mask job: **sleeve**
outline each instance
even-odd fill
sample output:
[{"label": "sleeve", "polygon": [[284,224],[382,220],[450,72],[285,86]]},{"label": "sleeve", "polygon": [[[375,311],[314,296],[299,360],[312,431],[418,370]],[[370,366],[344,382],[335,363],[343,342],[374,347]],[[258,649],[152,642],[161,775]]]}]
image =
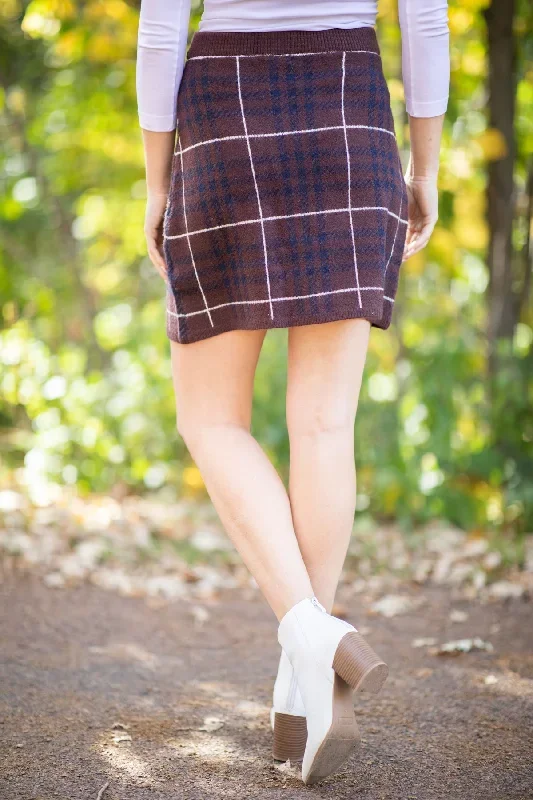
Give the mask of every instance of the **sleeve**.
[{"label": "sleeve", "polygon": [[447,109],[449,91],[450,67],[448,15],[447,0],[399,0],[399,16],[402,38],[402,70],[407,112],[413,117],[428,117],[442,115]]},{"label": "sleeve", "polygon": [[186,58],[188,30],[191,4],[191,0],[141,0],[137,42],[136,87],[139,123],[142,128],[152,131],[171,131],[177,127],[176,100]]}]

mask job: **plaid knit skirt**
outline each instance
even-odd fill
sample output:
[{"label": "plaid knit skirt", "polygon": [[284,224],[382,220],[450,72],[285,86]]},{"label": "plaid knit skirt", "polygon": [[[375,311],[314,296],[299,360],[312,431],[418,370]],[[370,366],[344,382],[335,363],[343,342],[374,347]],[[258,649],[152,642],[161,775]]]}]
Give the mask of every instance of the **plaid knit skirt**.
[{"label": "plaid knit skirt", "polygon": [[241,32],[195,32],[190,46],[177,98],[177,140],[172,162],[171,185],[163,222],[163,245],[167,271],[167,336],[175,342],[190,343],[234,329],[263,329],[294,326],[360,317],[385,330],[390,324],[406,232],[407,196],[377,39],[373,27],[316,31]]}]

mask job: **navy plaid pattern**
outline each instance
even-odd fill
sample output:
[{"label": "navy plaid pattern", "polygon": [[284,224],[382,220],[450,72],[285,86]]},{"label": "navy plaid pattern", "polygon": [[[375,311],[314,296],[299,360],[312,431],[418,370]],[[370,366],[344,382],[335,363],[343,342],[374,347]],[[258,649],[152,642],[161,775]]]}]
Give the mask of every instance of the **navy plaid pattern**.
[{"label": "navy plaid pattern", "polygon": [[178,95],[178,138],[172,164],[171,186],[164,221],[164,252],[168,270],[167,295],[167,334],[172,340],[187,344],[228,330],[284,327],[349,318],[367,318],[375,327],[389,327],[406,233],[407,199],[386,84],[374,29],[365,29],[241,34],[196,32],[190,47]]}]

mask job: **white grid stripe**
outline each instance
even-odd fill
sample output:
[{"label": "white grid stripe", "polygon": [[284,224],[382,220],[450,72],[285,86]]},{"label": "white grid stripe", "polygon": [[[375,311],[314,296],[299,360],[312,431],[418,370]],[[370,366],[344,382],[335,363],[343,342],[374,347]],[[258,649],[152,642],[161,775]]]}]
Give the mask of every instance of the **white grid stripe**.
[{"label": "white grid stripe", "polygon": [[398,220],[398,224],[407,224],[407,220],[403,219],[395,214],[386,207],[378,206],[373,206],[353,207],[350,208],[330,209],[294,213],[296,214],[262,217],[263,218],[244,220],[231,223],[224,223],[220,225],[197,230],[171,236],[164,234],[164,238],[170,240],[177,239],[227,228],[236,227],[243,225],[256,224],[262,222],[266,222],[325,214],[347,213],[350,209],[351,212],[374,211],[383,211],[394,218]]},{"label": "white grid stripe", "polygon": [[[268,133],[252,134],[249,133],[247,139],[258,138],[266,138],[292,135],[297,134],[323,132],[333,130],[356,129],[374,130],[385,133],[395,138],[394,132],[387,129],[375,126],[359,125],[340,125],[338,126],[330,126],[297,130],[284,131]],[[245,135],[228,135],[230,136],[219,137],[195,143],[187,147],[182,149],[182,154],[199,147],[219,142],[229,141],[243,139],[247,138]],[[179,153],[176,150],[175,154]]]},{"label": "white grid stripe", "polygon": [[[387,274],[388,267],[392,258],[394,251],[396,241],[399,228],[399,217],[398,220],[391,250],[390,254],[385,267],[384,276],[384,281]],[[400,215],[402,208],[403,198],[401,198],[400,203]]]},{"label": "white grid stripe", "polygon": [[[213,311],[230,306],[239,305],[253,305],[269,303],[291,301],[342,293],[346,293],[362,291],[383,291],[383,287],[362,287],[358,290],[355,286],[346,288],[303,295],[288,296],[266,299],[234,301],[219,304],[210,308],[209,311]],[[167,309],[169,315],[181,318],[195,316],[209,312],[205,309],[184,314],[177,314]],[[394,299],[383,295],[384,300],[394,303]]]},{"label": "white grid stripe", "polygon": [[273,320],[274,317],[270,284],[270,280],[268,268],[268,259],[265,230],[259,191],[253,160],[246,122],[241,88],[240,75],[240,56],[235,56],[238,92],[243,124],[244,128],[246,141],[255,188],[261,226],[263,244],[265,267],[267,285],[270,308],[270,315]]},{"label": "white grid stripe", "polygon": [[206,298],[199,278],[193,253],[188,230],[188,224],[186,211],[185,190],[185,179],[183,163],[183,157],[180,150],[180,161],[182,177],[182,192],[183,210],[187,241],[194,271],[203,300],[212,328],[214,325]]},{"label": "white grid stripe", "polygon": [[[403,196],[401,196],[400,201],[399,213],[398,220],[391,250],[390,254],[385,267],[384,274],[384,282],[386,279],[388,267],[392,258],[394,251],[396,240],[399,228],[399,221],[401,217],[402,208],[403,202]],[[400,181],[403,181],[403,177],[401,169],[401,163],[400,165]]]},{"label": "white grid stripe", "polygon": [[[238,56],[240,58],[269,57],[300,57],[318,55],[338,55],[339,50],[334,50],[332,51],[325,51],[298,53],[285,53],[281,54],[271,53],[258,53],[246,54]],[[235,58],[235,55],[202,55],[198,56],[192,56],[187,59],[189,60],[211,59],[228,58]],[[370,54],[379,57],[379,53],[374,51],[362,50],[349,50],[345,52],[365,54]]]},{"label": "white grid stripe", "polygon": [[354,261],[355,276],[358,294],[359,306],[362,309],[362,302],[358,272],[357,257],[355,243],[355,236],[352,213],[351,202],[351,167],[346,125],[344,101],[345,79],[346,72],[345,67],[346,51],[343,51],[342,60],[342,76],[341,99],[341,105],[343,125],[347,162],[348,192],[348,211],[350,220],[350,224]]}]

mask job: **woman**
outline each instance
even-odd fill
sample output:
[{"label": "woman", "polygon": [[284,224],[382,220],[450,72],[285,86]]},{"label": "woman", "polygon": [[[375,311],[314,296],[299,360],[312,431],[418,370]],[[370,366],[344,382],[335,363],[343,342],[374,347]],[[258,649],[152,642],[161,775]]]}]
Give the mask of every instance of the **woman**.
[{"label": "woman", "polygon": [[[310,784],[335,771],[360,742],[351,699],[353,689],[380,690],[389,670],[354,627],[330,614],[352,527],[356,502],[353,429],[370,328],[389,328],[401,262],[426,246],[437,218],[437,177],[442,121],[447,104],[449,76],[447,9],[445,0],[399,0],[403,71],[412,150],[404,181],[375,31],[376,0],[206,0],[201,22],[186,55],[190,0],[142,0],[138,42],[137,95],[145,151],[148,194],[145,230],[150,259],[167,285],[167,319],[179,429],[199,469],[222,522],[279,621],[278,638],[282,648],[273,699],[274,757],[302,761],[302,779]],[[266,329],[288,327],[287,423],[291,450],[289,493],[250,431],[254,373]]]}]

